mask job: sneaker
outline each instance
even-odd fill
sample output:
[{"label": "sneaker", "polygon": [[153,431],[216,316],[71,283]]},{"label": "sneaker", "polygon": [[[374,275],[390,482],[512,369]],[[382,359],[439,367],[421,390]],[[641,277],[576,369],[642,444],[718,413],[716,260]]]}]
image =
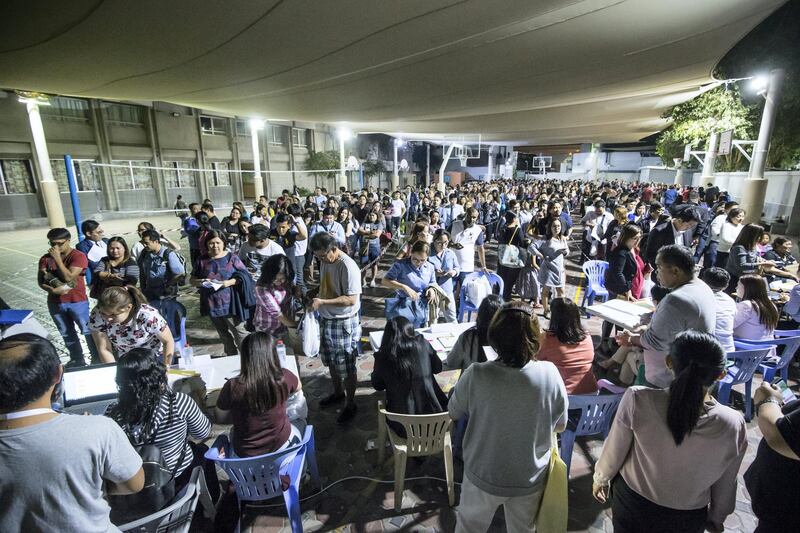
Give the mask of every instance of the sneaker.
[{"label": "sneaker", "polygon": [[337,419],[337,423],[342,424],[349,422],[350,420],[354,418],[357,411],[357,406],[354,404],[350,404],[345,407]]},{"label": "sneaker", "polygon": [[345,395],[343,393],[338,395],[337,394],[333,394],[319,401],[319,406],[323,408],[333,405],[342,401],[345,399]]}]

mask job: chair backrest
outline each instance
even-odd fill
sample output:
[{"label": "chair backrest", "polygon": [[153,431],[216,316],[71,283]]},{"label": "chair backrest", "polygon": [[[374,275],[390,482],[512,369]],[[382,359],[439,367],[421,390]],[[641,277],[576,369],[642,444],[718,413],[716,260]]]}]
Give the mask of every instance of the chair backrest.
[{"label": "chair backrest", "polygon": [[800,335],[797,336],[788,336],[781,338],[762,340],[757,341],[744,339],[736,339],[740,342],[755,346],[764,346],[769,345],[784,346],[783,352],[780,356],[780,360],[775,366],[780,369],[790,363],[800,346]]},{"label": "chair backrest", "polygon": [[312,434],[311,426],[307,426],[302,443],[280,451],[255,457],[245,458],[231,457],[233,450],[226,435],[221,435],[205,455],[206,459],[215,461],[226,473],[233,484],[240,501],[260,501],[283,495],[280,473],[283,462],[299,454],[303,454]]},{"label": "chair backrest", "polygon": [[606,379],[598,379],[597,384],[598,390],[605,390],[613,394],[623,394],[627,388],[622,386],[617,385],[610,381]]},{"label": "chair backrest", "polygon": [[736,343],[737,348],[748,348],[741,350],[738,349],[733,352],[728,352],[728,358],[736,360],[736,366],[729,371],[733,379],[732,383],[742,383],[750,381],[763,360],[776,346],[773,344],[759,346]]},{"label": "chair backrest", "polygon": [[202,467],[198,466],[192,472],[189,482],[176,497],[174,503],[157,512],[130,523],[118,526],[120,530],[124,532],[147,533],[188,533],[199,498],[202,485],[201,477],[204,475]]},{"label": "chair backrest", "polygon": [[592,261],[587,261],[582,265],[582,269],[589,283],[594,287],[605,288],[605,278],[604,274],[608,267],[608,262],[596,260],[590,260]]},{"label": "chair backrest", "polygon": [[789,337],[800,336],[800,329],[793,330],[774,330],[773,334],[775,338],[780,338]]},{"label": "chair backrest", "polygon": [[159,311],[166,321],[175,340],[184,342],[182,322],[188,314],[184,305],[173,298],[165,298],[160,300]]},{"label": "chair backrest", "polygon": [[577,436],[584,435],[590,435],[607,432],[622,398],[624,394],[614,394],[610,395],[568,395],[569,409],[580,409],[581,413],[575,433]]},{"label": "chair backrest", "polygon": [[392,413],[380,408],[381,413],[389,420],[402,424],[406,432],[406,438],[402,439],[389,428],[390,440],[395,444],[407,445],[408,455],[425,455],[434,454],[442,451],[445,444],[445,437],[448,433],[452,424],[452,420],[447,412],[427,415],[411,415]]}]

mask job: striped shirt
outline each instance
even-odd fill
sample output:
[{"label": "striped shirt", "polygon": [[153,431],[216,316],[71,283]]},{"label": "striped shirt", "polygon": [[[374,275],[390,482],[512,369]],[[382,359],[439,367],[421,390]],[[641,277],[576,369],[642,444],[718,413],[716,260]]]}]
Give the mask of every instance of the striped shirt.
[{"label": "striped shirt", "polygon": [[[155,434],[155,438],[152,443],[160,449],[168,469],[174,469],[184,449],[184,457],[181,465],[176,472],[177,477],[192,463],[193,455],[188,442],[189,435],[198,441],[208,438],[211,433],[212,425],[210,421],[188,395],[181,393],[174,393],[174,399],[170,401],[171,394],[163,394],[150,424],[146,424],[153,429],[147,437],[144,443],[150,444],[151,435]],[[127,425],[117,420],[132,440]],[[141,444],[140,441],[133,444]]]}]

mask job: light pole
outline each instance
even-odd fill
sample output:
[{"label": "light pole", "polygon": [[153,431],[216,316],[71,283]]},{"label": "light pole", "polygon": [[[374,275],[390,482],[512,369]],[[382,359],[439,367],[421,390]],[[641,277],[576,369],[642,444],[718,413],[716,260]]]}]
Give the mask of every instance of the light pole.
[{"label": "light pole", "polygon": [[337,135],[339,139],[340,157],[340,171],[338,183],[338,186],[347,188],[346,162],[345,157],[345,141],[352,138],[352,132],[349,128],[341,127],[337,129]]},{"label": "light pole", "polygon": [[51,164],[42,122],[39,110],[39,105],[51,105],[47,97],[39,93],[18,92],[19,101],[26,104],[40,176],[39,184],[45,209],[48,219],[48,223],[51,228],[66,227],[66,223],[61,201],[58,185],[53,176]]},{"label": "light pole", "polygon": [[709,183],[713,184],[715,179],[714,176],[715,166],[717,154],[718,138],[719,136],[717,132],[712,132],[709,138],[704,161],[703,166],[700,186],[705,186]]},{"label": "light pole", "polygon": [[778,102],[781,96],[785,73],[783,69],[775,69],[770,72],[769,78],[766,86],[765,103],[758,137],[751,161],[748,178],[745,179],[742,194],[741,208],[745,209],[746,213],[745,223],[759,223],[764,205],[768,180],[764,178],[764,174],[771,136],[773,130]]},{"label": "light pole", "polygon": [[399,189],[398,158],[398,148],[404,145],[405,141],[401,138],[396,138],[394,141],[394,160],[392,180],[392,191]]},{"label": "light pole", "polygon": [[258,119],[251,119],[249,123],[251,131],[251,136],[254,170],[254,189],[255,199],[257,202],[259,198],[264,195],[264,186],[261,174],[260,155],[259,148],[258,131],[264,128],[264,120]]}]

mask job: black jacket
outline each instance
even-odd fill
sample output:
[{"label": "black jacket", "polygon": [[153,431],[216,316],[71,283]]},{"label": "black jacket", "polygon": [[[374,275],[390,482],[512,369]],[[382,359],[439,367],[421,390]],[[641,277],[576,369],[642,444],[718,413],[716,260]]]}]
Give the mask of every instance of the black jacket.
[{"label": "black jacket", "polygon": [[609,265],[605,273],[605,287],[611,293],[619,295],[625,293],[631,289],[632,283],[637,271],[637,266],[635,258],[630,250],[622,246],[618,246],[608,254],[606,258]]},{"label": "black jacket", "polygon": [[[675,244],[675,238],[671,220],[657,226],[649,233],[645,252],[643,259],[654,268],[657,254],[660,248],[669,245]],[[693,236],[693,231],[685,231],[683,235],[684,246],[691,247]]]}]

